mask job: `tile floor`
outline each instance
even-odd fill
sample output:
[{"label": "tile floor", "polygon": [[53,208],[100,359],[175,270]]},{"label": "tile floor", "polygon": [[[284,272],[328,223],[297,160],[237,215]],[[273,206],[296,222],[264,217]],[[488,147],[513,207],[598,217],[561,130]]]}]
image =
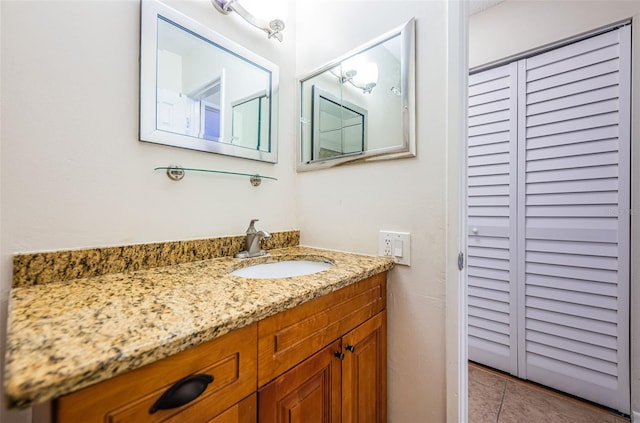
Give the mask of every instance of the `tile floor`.
[{"label": "tile floor", "polygon": [[531,384],[473,363],[469,363],[469,388],[468,423],[475,423],[629,423],[629,420],[615,415],[606,410],[533,384]]}]

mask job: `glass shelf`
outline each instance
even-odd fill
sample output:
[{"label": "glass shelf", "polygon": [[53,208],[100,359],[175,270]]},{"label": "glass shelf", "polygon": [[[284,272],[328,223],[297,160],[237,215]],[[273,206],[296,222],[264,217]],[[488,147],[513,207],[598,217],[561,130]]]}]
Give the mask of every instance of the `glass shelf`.
[{"label": "glass shelf", "polygon": [[186,171],[202,172],[224,174],[242,176],[250,177],[250,183],[254,186],[260,186],[262,179],[277,180],[277,178],[257,174],[253,174],[238,172],[223,171],[207,169],[191,168],[184,168],[178,165],[170,165],[172,166],[158,167],[154,168],[154,170],[165,170],[168,177],[174,181],[178,181],[184,178]]}]

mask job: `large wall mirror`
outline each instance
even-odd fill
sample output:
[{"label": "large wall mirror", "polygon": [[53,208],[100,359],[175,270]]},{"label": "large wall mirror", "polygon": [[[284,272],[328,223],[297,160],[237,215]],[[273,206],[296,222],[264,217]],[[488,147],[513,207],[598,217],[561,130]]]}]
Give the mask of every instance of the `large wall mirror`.
[{"label": "large wall mirror", "polygon": [[198,22],[155,0],[141,0],[140,140],[179,147],[275,163],[277,159],[277,101],[279,70],[276,65],[227,39]]},{"label": "large wall mirror", "polygon": [[300,122],[297,170],[302,171],[329,167],[348,162],[385,159],[415,156],[415,21],[412,19],[405,24],[334,60],[299,79]]}]

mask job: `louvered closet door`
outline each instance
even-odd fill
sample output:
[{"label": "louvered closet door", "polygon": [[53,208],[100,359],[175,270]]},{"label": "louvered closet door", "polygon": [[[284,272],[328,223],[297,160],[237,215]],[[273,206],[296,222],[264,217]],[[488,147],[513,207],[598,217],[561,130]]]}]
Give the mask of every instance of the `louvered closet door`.
[{"label": "louvered closet door", "polygon": [[627,26],[519,62],[519,145],[518,161],[519,303],[523,305],[519,312],[519,376],[625,412],[629,413],[629,207],[630,30]]},{"label": "louvered closet door", "polygon": [[515,287],[516,271],[516,175],[515,168],[517,148],[516,118],[517,68],[516,63],[469,76],[468,180],[468,205],[467,209],[468,225],[467,279],[468,287],[468,353],[470,359],[513,374],[517,372],[516,293]]}]

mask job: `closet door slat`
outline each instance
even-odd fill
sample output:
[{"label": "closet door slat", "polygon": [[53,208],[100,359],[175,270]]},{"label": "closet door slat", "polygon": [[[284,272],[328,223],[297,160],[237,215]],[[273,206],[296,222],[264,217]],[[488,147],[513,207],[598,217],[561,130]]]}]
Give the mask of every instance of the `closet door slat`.
[{"label": "closet door slat", "polygon": [[468,167],[467,182],[469,200],[467,205],[468,241],[467,268],[469,331],[468,344],[469,358],[513,374],[517,373],[515,310],[514,269],[516,265],[515,248],[515,172],[511,165],[515,162],[516,134],[515,95],[517,91],[516,68],[513,64],[496,68],[469,76],[469,122],[467,158]]}]

